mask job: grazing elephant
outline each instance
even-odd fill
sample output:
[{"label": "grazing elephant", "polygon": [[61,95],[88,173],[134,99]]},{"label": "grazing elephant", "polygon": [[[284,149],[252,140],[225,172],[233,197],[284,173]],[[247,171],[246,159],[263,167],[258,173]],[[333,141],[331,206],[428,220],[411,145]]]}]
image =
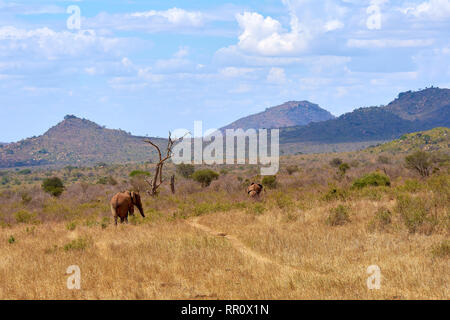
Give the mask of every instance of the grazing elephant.
[{"label": "grazing elephant", "polygon": [[247,188],[247,192],[250,197],[255,199],[259,197],[260,194],[263,190],[263,186],[260,184],[256,184],[252,182],[252,184]]},{"label": "grazing elephant", "polygon": [[139,193],[130,191],[123,191],[125,192],[120,192],[113,196],[110,203],[111,205],[111,211],[114,218],[115,225],[117,225],[117,221],[120,216],[121,223],[125,222],[128,223],[128,214],[134,215],[134,205],[139,209],[141,215],[145,218],[144,211],[142,205],[141,198]]}]

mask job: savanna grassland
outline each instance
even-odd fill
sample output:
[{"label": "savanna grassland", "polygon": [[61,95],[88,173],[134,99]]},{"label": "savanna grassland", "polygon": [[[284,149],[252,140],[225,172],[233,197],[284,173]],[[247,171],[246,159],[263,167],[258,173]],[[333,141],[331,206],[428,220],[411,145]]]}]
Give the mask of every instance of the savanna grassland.
[{"label": "savanna grassland", "polygon": [[[424,136],[406,136],[388,147],[377,147],[358,152],[283,156],[279,173],[272,179],[262,179],[256,166],[244,165],[207,167],[219,173],[218,179],[205,188],[170,163],[165,168],[165,176],[176,174],[176,193],[172,194],[166,182],[156,197],[146,195],[145,171],[152,173],[153,164],[103,165],[90,168],[67,167],[60,170],[40,169],[2,171],[0,179],[0,299],[449,299],[450,215],[449,207],[450,183],[448,160],[448,128],[443,141],[437,141],[429,132],[426,144],[436,148],[423,148],[422,143],[404,149],[409,142]],[[125,189],[141,190],[146,218],[135,215],[128,225],[113,226],[109,205],[112,194]],[[419,171],[405,165],[405,159],[417,149],[423,149],[429,158],[427,175],[421,176]],[[43,179],[58,176],[65,184],[64,192],[58,198],[46,193],[41,187]],[[68,290],[66,268],[77,264],[81,270],[81,290]],[[381,271],[381,289],[369,290],[366,283],[369,265],[378,265]],[[258,201],[249,199],[245,190],[251,181],[263,182],[265,189]]]}]

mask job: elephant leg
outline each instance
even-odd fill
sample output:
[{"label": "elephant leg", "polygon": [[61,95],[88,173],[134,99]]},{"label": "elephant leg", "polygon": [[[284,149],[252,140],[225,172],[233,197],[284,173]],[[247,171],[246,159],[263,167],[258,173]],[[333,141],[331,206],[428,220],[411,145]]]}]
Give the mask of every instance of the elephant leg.
[{"label": "elephant leg", "polygon": [[124,223],[125,218],[122,218],[121,216],[121,223]]},{"label": "elephant leg", "polygon": [[114,216],[114,220],[115,226],[117,226],[118,218],[118,216]]}]

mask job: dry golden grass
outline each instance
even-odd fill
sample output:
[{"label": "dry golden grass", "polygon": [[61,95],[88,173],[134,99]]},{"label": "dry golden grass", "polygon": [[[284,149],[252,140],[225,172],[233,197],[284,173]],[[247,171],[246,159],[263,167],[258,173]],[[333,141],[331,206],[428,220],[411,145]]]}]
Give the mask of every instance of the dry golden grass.
[{"label": "dry golden grass", "polygon": [[[64,169],[58,174],[66,178],[67,189],[60,198],[53,198],[43,192],[33,179],[41,173],[22,179],[31,185],[5,185],[0,193],[0,299],[420,299],[450,299],[449,283],[450,187],[449,170],[445,167],[428,179],[420,180],[411,172],[404,168],[401,156],[391,155],[389,164],[378,164],[376,155],[364,153],[304,155],[282,158],[281,170],[277,177],[278,187],[263,193],[260,202],[250,201],[245,192],[245,184],[260,179],[256,167],[246,166],[227,167],[228,173],[224,173],[206,189],[193,181],[177,177],[177,193],[172,195],[166,185],[157,198],[143,197],[147,218],[136,217],[130,220],[130,225],[112,226],[108,202],[115,192],[130,187],[124,180],[130,170],[145,168],[120,166],[100,169],[76,169],[89,177],[84,188],[77,180],[70,184],[70,176]],[[351,189],[352,181],[362,175],[376,170],[387,173],[391,179],[391,187],[370,187],[359,190]],[[66,268],[77,264],[81,270],[81,290],[68,290]],[[367,268],[371,265],[379,265],[382,277],[380,290],[367,289]],[[340,225],[327,224],[327,218],[341,204],[349,215]],[[329,163],[336,155],[352,165],[345,175],[340,176]],[[94,185],[97,175],[111,174],[119,180],[119,185]],[[379,213],[388,212],[392,215],[382,223],[375,218]],[[285,169],[292,164],[300,169],[290,174]],[[405,215],[411,212],[409,225],[405,223]],[[404,202],[399,209],[399,199]]]},{"label": "dry golden grass", "polygon": [[[449,287],[448,258],[433,258],[431,251],[434,245],[445,239],[445,235],[410,235],[405,230],[377,233],[368,233],[366,225],[380,203],[364,200],[352,203],[351,223],[335,228],[324,223],[330,204],[308,210],[291,212],[290,218],[284,210],[274,209],[258,216],[239,210],[202,216],[195,219],[156,222],[148,224],[100,227],[77,226],[72,232],[63,223],[47,223],[35,226],[17,225],[11,228],[0,229],[0,299],[419,299],[448,299],[450,295]],[[382,277],[381,290],[368,290],[366,268],[374,263],[381,268]],[[81,269],[81,290],[68,290],[66,270],[69,265],[78,265]],[[76,239],[85,239],[86,248],[64,250],[65,245]],[[16,241],[11,244],[6,241],[12,234]],[[189,222],[197,222],[200,226]]]}]

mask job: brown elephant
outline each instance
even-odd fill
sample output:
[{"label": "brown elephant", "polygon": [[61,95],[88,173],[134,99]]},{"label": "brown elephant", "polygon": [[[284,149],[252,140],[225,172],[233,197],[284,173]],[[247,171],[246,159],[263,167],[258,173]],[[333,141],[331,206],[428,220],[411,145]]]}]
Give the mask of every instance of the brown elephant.
[{"label": "brown elephant", "polygon": [[115,221],[115,225],[117,225],[117,221],[120,216],[121,223],[125,222],[128,223],[128,214],[134,215],[134,205],[138,208],[141,215],[145,218],[144,211],[142,205],[141,198],[139,193],[130,191],[123,191],[125,192],[120,192],[113,196],[110,203],[111,205],[111,211]]},{"label": "brown elephant", "polygon": [[263,191],[263,187],[261,184],[257,184],[252,182],[252,184],[247,188],[247,192],[250,197],[255,199],[259,197],[260,193]]}]

